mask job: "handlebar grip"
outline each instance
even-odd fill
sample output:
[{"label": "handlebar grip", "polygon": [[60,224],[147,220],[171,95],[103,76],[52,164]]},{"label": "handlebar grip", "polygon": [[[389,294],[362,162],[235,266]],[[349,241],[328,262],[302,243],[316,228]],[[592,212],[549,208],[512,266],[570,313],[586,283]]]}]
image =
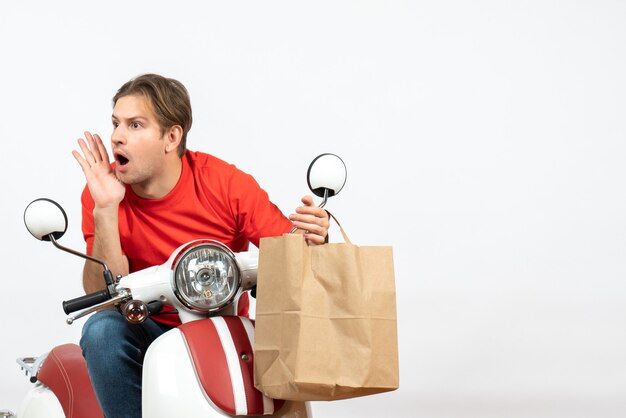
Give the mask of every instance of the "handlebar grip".
[{"label": "handlebar grip", "polygon": [[90,307],[110,299],[107,289],[92,293],[79,297],[66,301],[62,303],[64,312],[69,315],[70,313],[86,308]]}]

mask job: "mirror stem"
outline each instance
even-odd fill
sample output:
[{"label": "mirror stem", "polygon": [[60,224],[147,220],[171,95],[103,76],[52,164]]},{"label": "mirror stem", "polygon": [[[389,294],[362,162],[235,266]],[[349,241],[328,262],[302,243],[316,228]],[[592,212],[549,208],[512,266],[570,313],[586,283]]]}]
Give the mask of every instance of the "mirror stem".
[{"label": "mirror stem", "polygon": [[104,262],[95,258],[63,246],[58,243],[55,238],[53,234],[49,234],[48,237],[55,247],[61,250],[88,260],[99,264],[103,267],[104,271],[104,278],[108,289],[113,283],[112,273],[108,268]]},{"label": "mirror stem", "polygon": [[318,206],[319,208],[323,208],[326,204],[329,196],[329,190],[328,188],[324,188],[324,193],[323,200]]}]

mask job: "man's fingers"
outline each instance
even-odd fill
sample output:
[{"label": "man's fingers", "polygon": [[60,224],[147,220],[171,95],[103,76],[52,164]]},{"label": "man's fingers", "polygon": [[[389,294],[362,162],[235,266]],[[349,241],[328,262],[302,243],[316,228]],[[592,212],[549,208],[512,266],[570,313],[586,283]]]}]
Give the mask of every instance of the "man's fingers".
[{"label": "man's fingers", "polygon": [[78,139],[78,143],[83,155],[84,161],[90,166],[103,162],[109,165],[109,158],[105,147],[99,135],[96,134],[92,135],[89,131],[84,131],[85,139],[81,138]]},{"label": "man's fingers", "polygon": [[101,139],[98,134],[94,134],[94,136],[99,153],[102,161],[107,162],[105,163],[109,164],[109,159],[108,154],[104,145]]},{"label": "man's fingers", "polygon": [[83,157],[88,164],[91,165],[96,163],[96,160],[94,156],[86,142],[81,138],[79,138],[78,141],[79,146],[82,151],[83,155]]},{"label": "man's fingers", "polygon": [[305,233],[304,236],[305,239],[309,245],[312,243],[317,245],[321,245],[325,243],[325,238],[318,235],[307,233]]},{"label": "man's fingers", "polygon": [[309,195],[305,195],[305,196],[301,198],[302,203],[306,206],[314,206],[313,198]]},{"label": "man's fingers", "polygon": [[329,224],[327,219],[318,216],[314,214],[305,214],[297,213],[290,216],[290,220],[294,221],[298,221],[301,223],[315,224],[321,227],[325,227]]},{"label": "man's fingers", "polygon": [[302,206],[296,208],[296,212],[297,214],[308,215],[316,216],[317,217],[327,219],[328,217],[325,210],[316,206]]},{"label": "man's fingers", "polygon": [[73,149],[72,154],[81,167],[81,168],[85,174],[90,167],[88,163],[79,152],[78,152],[74,150]]},{"label": "man's fingers", "polygon": [[299,229],[304,230],[302,231],[307,231],[314,234],[321,235],[325,232],[325,228],[317,224],[296,220],[292,220],[293,225]]},{"label": "man's fingers", "polygon": [[[296,213],[290,215],[289,219],[297,226],[302,229],[309,230],[318,233],[324,233],[327,229],[329,225],[329,221],[327,213],[324,209],[316,206],[303,206],[296,208]],[[305,204],[306,197],[302,199]]]},{"label": "man's fingers", "polygon": [[329,218],[327,212],[322,208],[315,206],[314,207],[308,206],[296,208],[296,214],[292,214],[293,219],[299,220],[305,222],[314,223],[322,226],[327,228],[329,225]]},{"label": "man's fingers", "polygon": [[100,150],[96,140],[98,137],[97,135],[93,136],[90,132],[86,131],[84,133],[87,140],[88,145],[95,162],[99,162],[103,160],[103,158]]}]

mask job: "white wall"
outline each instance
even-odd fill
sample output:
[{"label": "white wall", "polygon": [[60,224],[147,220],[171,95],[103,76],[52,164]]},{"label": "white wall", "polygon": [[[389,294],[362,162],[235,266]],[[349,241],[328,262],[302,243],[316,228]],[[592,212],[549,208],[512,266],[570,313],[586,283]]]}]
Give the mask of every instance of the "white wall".
[{"label": "white wall", "polygon": [[626,415],[626,264],[625,121],[626,107],[626,4],[614,1],[450,1],[182,2],[117,0],[105,2],[4,2],[0,7],[0,139],[2,263],[5,268],[0,288],[4,301],[0,325],[0,408],[16,408],[28,387],[13,358],[40,354],[56,344],[77,340],[81,325],[65,326],[60,301],[80,294],[81,261],[32,239],[23,227],[22,211],[34,197],[49,196],[64,205],[71,220],[64,244],[82,249],[79,196],[85,180],[70,153],[84,129],[110,135],[110,99],[120,84],[141,73],[156,72],[182,80],[191,92],[195,121],[189,137],[190,148],[210,152],[253,174],[287,214],[306,191],[305,172],[308,162],[320,152],[335,152],[345,159],[350,173],[344,192],[329,204],[356,244],[393,244],[395,254],[400,341],[401,389],[392,393],[342,402],[314,404],[318,416],[487,417],[616,417]]}]

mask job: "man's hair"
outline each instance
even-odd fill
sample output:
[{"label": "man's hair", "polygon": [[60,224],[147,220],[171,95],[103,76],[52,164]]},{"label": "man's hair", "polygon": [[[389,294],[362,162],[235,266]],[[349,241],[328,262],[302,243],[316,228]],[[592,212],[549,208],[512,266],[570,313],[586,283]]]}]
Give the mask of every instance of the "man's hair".
[{"label": "man's hair", "polygon": [[181,126],[183,131],[181,141],[178,148],[178,154],[181,158],[186,151],[186,138],[192,124],[192,113],[189,95],[187,90],[182,83],[174,79],[155,74],[143,74],[125,83],[117,92],[113,98],[113,107],[121,97],[132,95],[140,95],[144,96],[152,107],[161,128],[161,135],[165,134],[165,131],[173,126],[177,125]]}]

